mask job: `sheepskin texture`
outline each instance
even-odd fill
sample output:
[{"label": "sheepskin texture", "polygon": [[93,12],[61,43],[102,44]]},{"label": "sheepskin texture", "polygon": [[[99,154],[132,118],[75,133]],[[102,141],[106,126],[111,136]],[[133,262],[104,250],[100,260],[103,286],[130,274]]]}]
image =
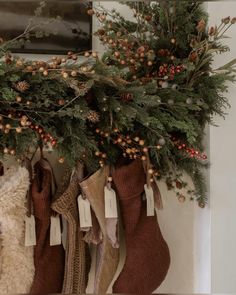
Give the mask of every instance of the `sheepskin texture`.
[{"label": "sheepskin texture", "polygon": [[0,176],[0,248],[0,294],[13,293],[29,293],[31,285],[33,281],[34,275],[33,247],[24,247],[24,235],[25,227],[24,223],[26,212],[25,202],[26,200],[26,194],[29,187],[29,175],[26,168],[18,167],[13,167],[5,172],[4,176]]}]

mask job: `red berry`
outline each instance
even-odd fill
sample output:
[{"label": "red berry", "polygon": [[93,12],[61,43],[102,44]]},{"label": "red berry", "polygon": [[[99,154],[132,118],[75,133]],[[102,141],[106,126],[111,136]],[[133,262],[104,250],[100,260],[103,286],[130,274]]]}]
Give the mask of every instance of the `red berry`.
[{"label": "red berry", "polygon": [[51,146],[55,146],[57,144],[56,140],[52,140],[51,144],[53,145]]}]

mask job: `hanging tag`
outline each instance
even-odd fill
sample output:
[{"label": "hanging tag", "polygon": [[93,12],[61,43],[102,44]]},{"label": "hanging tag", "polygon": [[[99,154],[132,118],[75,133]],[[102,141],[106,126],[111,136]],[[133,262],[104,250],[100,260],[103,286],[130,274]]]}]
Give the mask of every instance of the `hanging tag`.
[{"label": "hanging tag", "polygon": [[31,246],[35,246],[36,244],[36,234],[35,223],[35,219],[34,215],[29,216],[31,217],[26,216],[25,219],[25,245],[26,247]]},{"label": "hanging tag", "polygon": [[88,200],[89,199],[83,199],[82,195],[79,195],[78,200],[79,215],[80,221],[80,227],[83,228],[87,228],[92,227],[92,222],[91,211],[90,204]]},{"label": "hanging tag", "polygon": [[151,184],[151,186],[153,190],[154,196],[154,200],[155,208],[156,210],[160,210],[163,209],[163,205],[161,193],[159,189],[156,177],[154,177],[154,180]]},{"label": "hanging tag", "polygon": [[62,241],[61,230],[61,226],[60,219],[59,215],[55,216],[51,216],[50,233],[50,246],[53,246],[60,245]]},{"label": "hanging tag", "polygon": [[152,189],[151,186],[149,188],[146,183],[144,186],[146,196],[147,204],[147,216],[154,216],[155,214],[155,209],[154,198],[154,194]]},{"label": "hanging tag", "polygon": [[105,218],[118,218],[117,202],[116,195],[115,191],[112,189],[108,189],[106,185],[104,189],[105,201]]}]

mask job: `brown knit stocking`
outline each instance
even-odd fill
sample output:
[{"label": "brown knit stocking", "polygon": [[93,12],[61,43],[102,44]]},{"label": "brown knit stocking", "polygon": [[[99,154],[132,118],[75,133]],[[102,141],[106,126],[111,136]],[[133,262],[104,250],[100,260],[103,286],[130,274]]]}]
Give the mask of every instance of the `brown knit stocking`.
[{"label": "brown knit stocking", "polygon": [[83,232],[80,231],[79,217],[78,213],[77,198],[80,192],[79,181],[82,177],[82,166],[78,165],[74,174],[66,191],[60,196],[58,196],[52,206],[55,211],[63,215],[66,220],[68,224],[67,240],[66,253],[66,262],[63,289],[62,293],[70,294],[75,293],[80,294],[85,292],[87,286],[89,270],[90,270],[90,256],[88,246],[83,239]]},{"label": "brown knit stocking", "polygon": [[36,221],[36,230],[37,244],[34,249],[35,277],[30,293],[60,293],[62,289],[63,276],[64,272],[64,250],[62,245],[54,246],[50,246],[50,224],[51,208],[50,210],[51,202],[51,182],[52,176],[50,171],[42,168],[38,162],[35,166],[35,172],[36,176],[32,183],[31,191],[35,217]]},{"label": "brown knit stocking", "polygon": [[170,265],[170,259],[169,250],[160,230],[156,216],[151,217],[147,217],[146,212],[146,202],[142,201],[141,195],[144,190],[144,186],[146,179],[142,163],[140,160],[136,160],[129,164],[116,169],[113,174],[113,179],[119,196],[122,216],[125,230],[126,250],[126,259],[124,267],[113,287],[113,293],[152,293],[164,280]]}]

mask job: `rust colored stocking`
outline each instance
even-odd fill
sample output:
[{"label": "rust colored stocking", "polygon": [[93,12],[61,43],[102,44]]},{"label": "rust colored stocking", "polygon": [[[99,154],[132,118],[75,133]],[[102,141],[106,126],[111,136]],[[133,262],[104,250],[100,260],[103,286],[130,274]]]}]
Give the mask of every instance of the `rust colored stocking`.
[{"label": "rust colored stocking", "polygon": [[60,293],[62,289],[64,270],[64,250],[62,245],[54,246],[50,246],[50,237],[51,197],[52,197],[51,192],[52,175],[50,171],[42,167],[39,162],[35,164],[35,172],[36,176],[33,181],[32,184],[31,192],[36,222],[36,232],[37,244],[34,251],[35,273],[34,281],[30,293],[39,293],[43,294],[50,293]]},{"label": "rust colored stocking", "polygon": [[146,202],[142,200],[142,195],[146,178],[141,160],[136,160],[128,164],[116,169],[113,174],[113,179],[119,198],[122,217],[125,231],[126,251],[126,259],[124,267],[114,285],[113,290],[114,293],[152,293],[164,280],[170,265],[170,259],[169,250],[160,230],[156,216],[151,217],[147,217],[146,210]]}]

